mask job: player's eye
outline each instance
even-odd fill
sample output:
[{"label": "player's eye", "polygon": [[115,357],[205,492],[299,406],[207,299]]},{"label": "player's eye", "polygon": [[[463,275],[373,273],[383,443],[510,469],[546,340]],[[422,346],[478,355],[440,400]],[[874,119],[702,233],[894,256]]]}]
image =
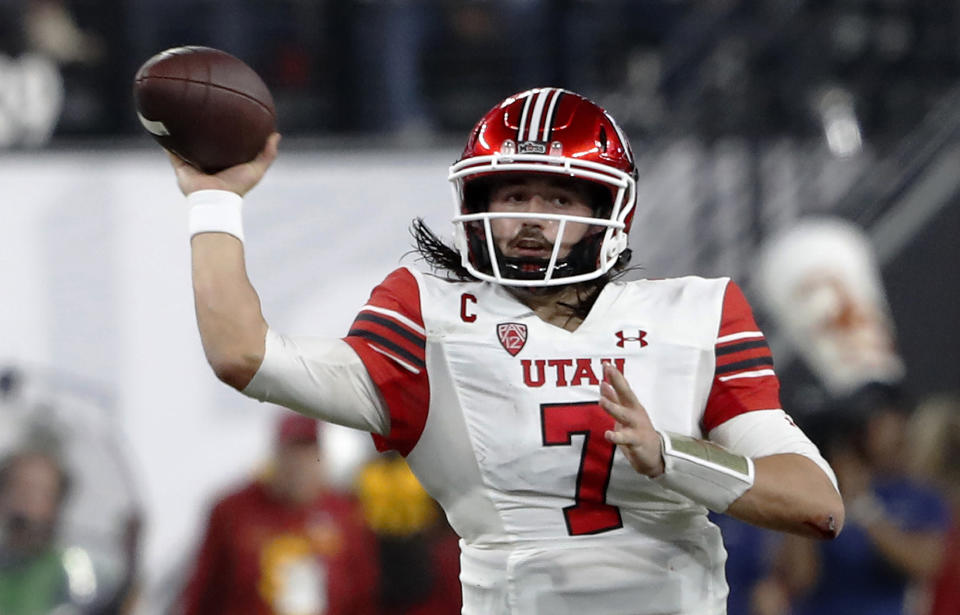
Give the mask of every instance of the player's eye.
[{"label": "player's eye", "polygon": [[575,198],[571,195],[567,193],[559,193],[552,195],[550,200],[553,205],[557,207],[564,208],[569,207],[575,203]]}]

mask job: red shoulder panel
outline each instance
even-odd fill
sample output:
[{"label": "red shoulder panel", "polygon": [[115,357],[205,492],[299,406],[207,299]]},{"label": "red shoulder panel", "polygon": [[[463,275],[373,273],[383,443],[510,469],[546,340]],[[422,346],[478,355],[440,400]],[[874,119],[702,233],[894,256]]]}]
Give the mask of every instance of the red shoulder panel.
[{"label": "red shoulder panel", "polygon": [[429,403],[429,383],[425,361],[426,334],[423,324],[418,283],[406,268],[396,270],[374,289],[366,305],[362,307],[345,340],[360,357],[386,403],[390,416],[390,433],[385,437],[374,434],[373,439],[379,451],[396,450],[405,456],[412,450],[419,438],[425,425]]}]

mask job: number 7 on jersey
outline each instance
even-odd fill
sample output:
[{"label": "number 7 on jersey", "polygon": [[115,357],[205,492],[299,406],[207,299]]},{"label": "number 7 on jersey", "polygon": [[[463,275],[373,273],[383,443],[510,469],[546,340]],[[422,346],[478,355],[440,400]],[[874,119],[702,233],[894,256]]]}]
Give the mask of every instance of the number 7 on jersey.
[{"label": "number 7 on jersey", "polygon": [[622,521],[619,509],[606,503],[606,494],[610,479],[616,446],[604,438],[604,432],[614,427],[614,420],[596,402],[554,403],[540,405],[543,446],[569,446],[573,444],[573,435],[584,436],[574,498],[575,504],[563,509],[569,535],[583,535],[596,534],[622,527]]}]

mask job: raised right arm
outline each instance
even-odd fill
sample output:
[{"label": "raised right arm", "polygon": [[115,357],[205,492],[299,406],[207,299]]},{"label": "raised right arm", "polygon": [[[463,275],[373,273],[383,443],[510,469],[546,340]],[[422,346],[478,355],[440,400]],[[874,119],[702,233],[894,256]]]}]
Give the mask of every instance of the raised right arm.
[{"label": "raised right arm", "polygon": [[259,297],[247,276],[242,238],[241,209],[243,196],[259,182],[277,155],[278,134],[273,134],[257,159],[212,175],[204,174],[174,155],[170,155],[181,191],[186,195],[191,208],[190,215],[193,287],[197,322],[205,355],[216,376],[222,381],[251,397],[279,404],[320,419],[380,434],[388,434],[390,421],[378,391],[358,355],[343,340],[304,340],[288,339],[270,330],[262,313]]},{"label": "raised right arm", "polygon": [[225,383],[242,391],[255,375],[264,358],[267,324],[262,314],[259,297],[247,277],[242,244],[236,237],[225,233],[210,232],[197,234],[191,239],[193,287],[197,322],[205,355],[216,376]]},{"label": "raised right arm", "polygon": [[250,381],[262,362],[267,324],[261,312],[259,299],[246,274],[240,218],[241,198],[260,181],[276,157],[280,135],[275,133],[269,139],[263,150],[253,161],[230,168],[213,175],[205,174],[174,155],[169,154],[180,188],[191,204],[191,226],[192,272],[196,315],[205,355],[218,378],[241,391]]}]

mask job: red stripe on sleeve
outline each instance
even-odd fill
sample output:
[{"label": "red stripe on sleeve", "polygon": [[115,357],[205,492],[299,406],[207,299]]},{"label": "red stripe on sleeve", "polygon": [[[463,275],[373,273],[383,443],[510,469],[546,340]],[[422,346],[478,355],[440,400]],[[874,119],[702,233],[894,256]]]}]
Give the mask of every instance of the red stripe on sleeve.
[{"label": "red stripe on sleeve", "polygon": [[[376,446],[379,451],[396,450],[406,457],[417,443],[425,425],[429,404],[429,379],[425,367],[415,366],[419,373],[414,373],[382,353],[372,348],[378,345],[359,335],[348,335],[344,339],[360,357],[386,403],[390,418],[390,433],[386,436],[372,434]],[[422,327],[423,323],[418,284],[412,274],[404,267],[392,273],[372,291],[368,304],[399,313]],[[417,347],[394,333],[389,339],[412,349]],[[418,348],[419,356],[423,357],[423,350]],[[371,329],[366,322],[364,330]],[[401,360],[405,360],[403,356],[396,354]]]},{"label": "red stripe on sleeve", "polygon": [[731,279],[727,285],[724,297],[720,328],[718,334],[719,339],[733,334],[760,330],[753,319],[752,311],[747,300],[739,286]]},{"label": "red stripe on sleeve", "polygon": [[[707,433],[717,426],[736,416],[749,411],[781,408],[779,396],[779,381],[776,375],[741,376],[752,371],[772,370],[772,366],[764,365],[731,372],[715,374],[702,422],[703,432]],[[740,333],[760,331],[748,302],[738,285],[731,280],[728,284],[725,292],[718,338]],[[722,371],[723,367],[751,359],[772,356],[765,345],[759,348],[742,350],[726,354],[718,354],[716,370]],[[734,345],[764,339],[760,337],[749,337],[716,345],[718,349],[729,348]]]}]

